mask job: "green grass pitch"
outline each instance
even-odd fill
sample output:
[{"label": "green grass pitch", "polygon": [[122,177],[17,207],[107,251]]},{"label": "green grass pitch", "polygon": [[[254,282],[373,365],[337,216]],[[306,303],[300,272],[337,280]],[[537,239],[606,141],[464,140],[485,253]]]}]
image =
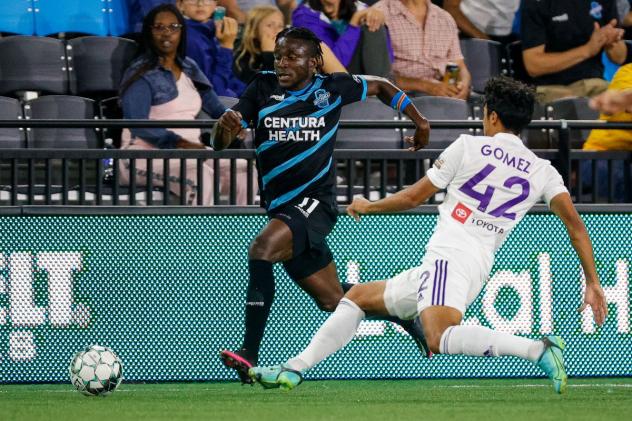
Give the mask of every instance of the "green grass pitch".
[{"label": "green grass pitch", "polygon": [[632,413],[632,378],[600,379],[570,379],[567,394],[561,396],[554,394],[548,381],[537,379],[475,380],[384,380],[308,381],[293,391],[268,390],[231,383],[124,384],[112,395],[105,398],[84,397],[75,391],[70,384],[42,385],[0,385],[0,420],[173,420],[185,419],[196,420],[423,420],[447,419],[464,420],[530,420],[629,420]]}]

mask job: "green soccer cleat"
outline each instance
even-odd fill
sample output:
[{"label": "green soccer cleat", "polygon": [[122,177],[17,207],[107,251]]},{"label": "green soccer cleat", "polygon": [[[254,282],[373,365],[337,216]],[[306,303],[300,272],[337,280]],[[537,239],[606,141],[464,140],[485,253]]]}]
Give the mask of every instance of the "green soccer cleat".
[{"label": "green soccer cleat", "polygon": [[302,383],[303,378],[300,372],[292,369],[282,364],[268,367],[254,367],[249,370],[248,374],[253,381],[259,383],[266,389],[280,388],[284,390],[290,390]]},{"label": "green soccer cleat", "polygon": [[564,363],[563,352],[565,348],[565,343],[561,337],[552,335],[542,338],[545,345],[545,350],[537,362],[538,367],[542,369],[552,381],[555,392],[561,394],[565,393],[567,385],[567,376]]}]

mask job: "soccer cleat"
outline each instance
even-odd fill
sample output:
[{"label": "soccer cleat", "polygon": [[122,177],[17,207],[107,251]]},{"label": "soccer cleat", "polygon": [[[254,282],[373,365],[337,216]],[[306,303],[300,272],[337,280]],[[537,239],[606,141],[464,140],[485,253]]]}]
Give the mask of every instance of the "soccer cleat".
[{"label": "soccer cleat", "polygon": [[248,371],[253,367],[253,363],[248,360],[240,351],[234,351],[224,350],[220,352],[220,357],[224,365],[228,368],[234,369],[237,373],[240,380],[242,384],[248,384],[252,385],[254,383],[250,376],[249,377]]},{"label": "soccer cleat", "polygon": [[537,364],[548,376],[552,381],[555,392],[561,394],[565,393],[567,385],[567,376],[564,363],[563,352],[565,348],[565,343],[561,337],[551,335],[543,338],[545,349],[543,353],[537,362]]},{"label": "soccer cleat", "polygon": [[298,371],[292,369],[284,365],[280,364],[275,366],[265,367],[254,367],[249,370],[249,374],[252,381],[257,382],[267,389],[280,388],[284,390],[290,390],[301,384],[303,380],[302,374]]}]

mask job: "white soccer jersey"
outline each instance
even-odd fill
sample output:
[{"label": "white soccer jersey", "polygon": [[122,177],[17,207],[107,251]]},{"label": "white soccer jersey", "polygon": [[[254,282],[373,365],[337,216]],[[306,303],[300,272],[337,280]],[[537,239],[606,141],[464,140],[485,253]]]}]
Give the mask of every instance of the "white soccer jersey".
[{"label": "white soccer jersey", "polygon": [[492,267],[494,254],[509,233],[534,204],[542,200],[548,204],[553,197],[567,190],[559,173],[547,160],[541,159],[528,149],[516,135],[500,133],[493,137],[462,135],[445,150],[427,174],[433,185],[442,189],[447,188],[446,198],[440,206],[437,226],[427,246],[427,250],[453,249],[464,252],[463,256],[471,256],[479,264],[483,274],[488,274]]}]

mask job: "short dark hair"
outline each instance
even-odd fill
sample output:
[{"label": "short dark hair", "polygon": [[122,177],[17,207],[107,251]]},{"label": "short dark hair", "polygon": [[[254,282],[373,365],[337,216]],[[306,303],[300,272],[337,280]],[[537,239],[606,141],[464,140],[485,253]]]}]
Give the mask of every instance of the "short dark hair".
[{"label": "short dark hair", "polygon": [[[353,15],[357,10],[357,8],[355,0],[340,0],[338,14],[338,18],[348,23],[351,19]],[[308,0],[307,2],[312,9],[324,13],[323,10],[322,0]]]},{"label": "short dark hair", "polygon": [[310,57],[316,58],[317,62],[317,66],[319,70],[322,68],[323,62],[323,53],[320,40],[310,29],[299,27],[288,27],[276,35],[276,42],[283,38],[286,38],[304,41],[308,45]]},{"label": "short dark hair", "polygon": [[534,88],[511,78],[504,76],[490,78],[486,84],[484,93],[488,116],[492,112],[496,112],[500,120],[504,126],[515,134],[519,134],[531,121],[534,108],[536,95]]}]

